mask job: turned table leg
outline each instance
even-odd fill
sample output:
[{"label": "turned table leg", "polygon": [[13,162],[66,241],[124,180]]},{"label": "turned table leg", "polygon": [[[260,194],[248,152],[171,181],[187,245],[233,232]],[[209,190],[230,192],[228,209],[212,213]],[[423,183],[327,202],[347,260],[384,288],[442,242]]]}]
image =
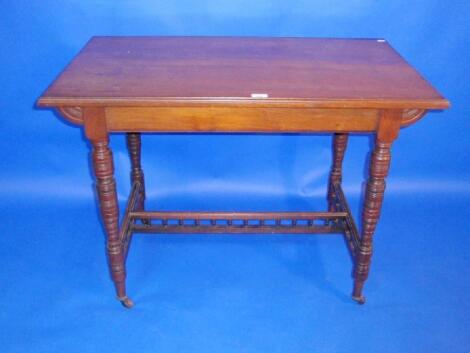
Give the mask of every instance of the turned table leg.
[{"label": "turned table leg", "polygon": [[360,245],[355,254],[354,286],[352,298],[362,305],[366,301],[362,293],[363,287],[369,273],[372,254],[372,243],[373,237],[380,215],[385,189],[385,179],[388,174],[391,158],[391,146],[398,134],[401,115],[394,111],[385,111],[379,123],[375,144],[370,158],[369,177],[367,183],[362,214],[362,233]]},{"label": "turned table leg", "polygon": [[348,133],[335,133],[333,136],[333,158],[332,165],[329,178],[328,197],[328,210],[332,213],[335,209],[334,194],[333,184],[341,183],[342,179],[342,164],[348,140]]},{"label": "turned table leg", "polygon": [[[141,165],[141,133],[126,133],[127,145],[129,153],[131,164],[131,180],[132,184],[137,182],[141,185],[140,190],[140,201],[137,207],[138,210],[142,211],[144,210],[145,194],[145,189],[144,174]],[[144,223],[148,222],[148,220],[143,220]]]},{"label": "turned table leg", "polygon": [[92,160],[101,215],[106,235],[106,245],[109,265],[112,279],[115,286],[118,299],[124,306],[129,308],[133,306],[132,301],[126,295],[125,281],[126,277],[124,256],[122,243],[119,237],[119,214],[116,187],[114,176],[114,169],[112,152],[109,147],[109,139],[102,110],[98,108],[89,108],[85,110],[85,132],[91,143],[92,147]]}]

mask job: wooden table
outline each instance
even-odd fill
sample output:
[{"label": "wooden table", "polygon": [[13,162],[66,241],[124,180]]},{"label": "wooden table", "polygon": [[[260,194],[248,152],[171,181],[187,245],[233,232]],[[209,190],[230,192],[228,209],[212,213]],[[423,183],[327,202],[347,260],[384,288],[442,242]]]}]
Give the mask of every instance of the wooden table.
[{"label": "wooden table", "polygon": [[[132,233],[339,233],[344,235],[354,260],[354,283],[352,299],[364,304],[363,285],[368,276],[372,251],[372,238],[379,218],[391,156],[390,149],[401,128],[417,121],[430,109],[446,109],[450,104],[383,39],[252,38],[240,37],[93,37],[40,98],[37,105],[56,109],[68,121],[83,126],[92,147],[92,158],[102,218],[106,234],[109,265],[119,300],[127,307],[134,305],[126,293],[125,283],[126,273],[125,262]],[[333,133],[333,159],[327,195],[329,211],[321,212],[300,211],[296,212],[144,212],[145,188],[140,158],[141,150],[140,132],[180,132],[307,133]],[[349,133],[375,133],[375,144],[371,153],[369,174],[364,200],[361,233],[357,228],[341,187],[342,164]],[[132,187],[123,220],[119,220],[112,152],[109,146],[109,133],[126,132],[131,163]]]}]

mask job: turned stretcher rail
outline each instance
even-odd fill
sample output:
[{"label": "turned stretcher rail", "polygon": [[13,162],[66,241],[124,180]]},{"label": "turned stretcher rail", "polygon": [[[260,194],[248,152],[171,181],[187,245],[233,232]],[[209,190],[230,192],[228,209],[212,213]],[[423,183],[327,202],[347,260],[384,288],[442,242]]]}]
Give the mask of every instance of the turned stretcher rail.
[{"label": "turned stretcher rail", "polygon": [[160,211],[158,212],[142,212],[138,211],[129,213],[131,218],[150,219],[174,219],[197,220],[266,220],[289,219],[304,220],[331,219],[348,216],[346,212],[191,212]]},{"label": "turned stretcher rail", "polygon": [[267,233],[271,234],[280,233],[288,234],[333,233],[340,233],[344,230],[335,222],[327,222],[347,217],[347,212],[184,212],[164,211],[162,212],[130,212],[128,217],[132,220],[148,220],[147,224],[132,223],[130,231],[140,233],[167,233],[171,234],[180,233],[190,234],[195,233],[217,233],[221,234],[226,233],[251,234]]},{"label": "turned stretcher rail", "polygon": [[239,234],[253,234],[257,235],[266,234],[312,234],[316,233],[320,234],[341,233],[343,229],[336,226],[252,226],[232,226],[218,225],[214,226],[208,225],[195,226],[191,225],[141,225],[140,224],[132,226],[132,231],[138,233],[144,233],[185,234],[225,234],[229,235],[234,233]]}]

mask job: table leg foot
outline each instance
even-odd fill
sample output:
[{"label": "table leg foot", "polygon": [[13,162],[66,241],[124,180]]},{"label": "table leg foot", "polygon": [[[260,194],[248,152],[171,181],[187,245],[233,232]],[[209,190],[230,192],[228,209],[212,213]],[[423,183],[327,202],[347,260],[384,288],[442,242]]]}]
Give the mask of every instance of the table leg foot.
[{"label": "table leg foot", "polygon": [[129,297],[125,296],[123,297],[117,297],[117,298],[121,303],[123,306],[129,309],[133,307],[134,305],[134,303]]},{"label": "table leg foot", "polygon": [[365,303],[366,301],[366,300],[365,296],[362,295],[358,296],[354,296],[353,294],[352,299],[355,301],[359,304],[361,305]]}]

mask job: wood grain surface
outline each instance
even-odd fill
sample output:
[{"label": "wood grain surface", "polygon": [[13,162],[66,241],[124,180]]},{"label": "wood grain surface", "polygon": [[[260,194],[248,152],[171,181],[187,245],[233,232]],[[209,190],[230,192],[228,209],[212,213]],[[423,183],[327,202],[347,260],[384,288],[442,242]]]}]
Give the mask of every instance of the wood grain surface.
[{"label": "wood grain surface", "polygon": [[[438,109],[448,107],[448,102],[383,39],[262,38],[243,37],[93,37],[63,72],[59,76],[38,101],[40,106],[82,106],[91,105],[114,106],[127,106],[230,105],[347,108],[405,108]],[[265,94],[268,98],[252,98],[252,94]]]}]

